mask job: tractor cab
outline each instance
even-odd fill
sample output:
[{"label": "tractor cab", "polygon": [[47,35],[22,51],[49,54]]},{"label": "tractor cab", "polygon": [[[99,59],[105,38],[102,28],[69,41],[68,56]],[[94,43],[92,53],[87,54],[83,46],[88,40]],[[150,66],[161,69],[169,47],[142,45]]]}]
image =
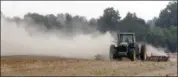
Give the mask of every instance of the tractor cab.
[{"label": "tractor cab", "polygon": [[133,44],[135,43],[135,34],[133,33],[121,33],[117,34],[118,36],[118,40],[117,45],[123,45],[126,44],[124,45]]}]

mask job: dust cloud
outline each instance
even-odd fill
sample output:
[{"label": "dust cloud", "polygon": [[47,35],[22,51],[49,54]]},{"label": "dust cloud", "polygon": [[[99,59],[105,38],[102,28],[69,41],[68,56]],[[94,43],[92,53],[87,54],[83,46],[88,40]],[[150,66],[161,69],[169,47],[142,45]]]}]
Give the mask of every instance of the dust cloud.
[{"label": "dust cloud", "polygon": [[164,48],[157,48],[153,46],[150,44],[146,44],[146,48],[147,56],[168,56],[166,53]]},{"label": "dust cloud", "polygon": [[[8,21],[1,17],[1,56],[20,55],[30,55],[49,56],[55,56],[59,57],[76,58],[91,59],[95,59],[96,54],[97,55],[100,55],[104,57],[104,59],[108,59],[109,57],[109,49],[111,44],[113,44],[113,41],[114,39],[110,33],[102,34],[96,31],[94,34],[96,35],[90,34],[85,35],[83,34],[77,35],[73,38],[66,37],[64,38],[63,36],[59,36],[61,33],[61,35],[64,33],[57,32],[58,35],[50,33],[46,34],[43,34],[39,32],[33,28],[32,27],[32,31],[39,35],[35,36],[30,36],[30,35],[26,29],[23,27],[27,27],[27,26],[26,22],[17,23]],[[163,49],[160,49],[156,48],[149,44],[146,44],[147,48],[148,56],[151,56],[151,54],[156,55],[166,55],[166,54]],[[34,26],[37,24],[30,24]]]},{"label": "dust cloud", "polygon": [[[30,36],[28,32],[24,27],[28,26],[27,25],[25,22],[17,24],[18,23],[8,21],[3,18],[1,18],[1,56],[18,55],[31,55],[50,56],[57,56],[62,57],[77,58],[92,59],[98,54],[108,57],[109,51],[109,47],[112,42],[112,36],[108,33],[107,33],[103,35],[98,34],[97,36],[89,34],[87,35],[81,35],[83,34],[78,35],[73,38],[67,38],[69,39],[63,38],[54,34],[45,34],[45,35],[36,31],[32,31],[38,33],[38,36]],[[36,24],[31,24],[34,25]],[[62,33],[57,33],[60,34]]]}]

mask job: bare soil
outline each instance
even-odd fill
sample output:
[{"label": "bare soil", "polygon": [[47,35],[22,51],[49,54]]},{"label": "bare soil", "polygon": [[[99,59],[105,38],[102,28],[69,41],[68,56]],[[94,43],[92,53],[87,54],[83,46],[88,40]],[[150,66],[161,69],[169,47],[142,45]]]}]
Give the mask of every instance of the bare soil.
[{"label": "bare soil", "polygon": [[94,60],[78,59],[53,57],[41,56],[1,56],[1,76],[177,76],[177,63],[176,61],[162,62],[144,61],[145,62],[139,61],[135,61],[133,62],[129,60],[122,61],[118,61],[98,60]]}]

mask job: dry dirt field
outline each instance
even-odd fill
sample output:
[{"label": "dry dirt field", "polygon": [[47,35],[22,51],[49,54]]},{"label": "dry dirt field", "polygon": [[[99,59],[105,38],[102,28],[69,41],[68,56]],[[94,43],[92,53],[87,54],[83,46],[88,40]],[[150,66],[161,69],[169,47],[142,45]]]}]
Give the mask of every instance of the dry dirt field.
[{"label": "dry dirt field", "polygon": [[95,60],[77,59],[67,59],[55,57],[51,57],[33,56],[1,56],[1,76],[177,76],[177,62],[173,61],[167,62],[162,62],[144,61],[146,62],[136,61],[132,62],[128,60],[120,61]]}]

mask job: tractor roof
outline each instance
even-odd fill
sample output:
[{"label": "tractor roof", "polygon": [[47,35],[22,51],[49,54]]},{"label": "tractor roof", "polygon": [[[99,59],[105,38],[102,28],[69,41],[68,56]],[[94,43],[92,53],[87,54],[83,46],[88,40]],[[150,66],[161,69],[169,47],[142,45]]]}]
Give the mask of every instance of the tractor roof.
[{"label": "tractor roof", "polygon": [[118,33],[118,35],[121,34],[130,34],[134,35],[136,33],[125,32],[121,32],[123,33]]}]

